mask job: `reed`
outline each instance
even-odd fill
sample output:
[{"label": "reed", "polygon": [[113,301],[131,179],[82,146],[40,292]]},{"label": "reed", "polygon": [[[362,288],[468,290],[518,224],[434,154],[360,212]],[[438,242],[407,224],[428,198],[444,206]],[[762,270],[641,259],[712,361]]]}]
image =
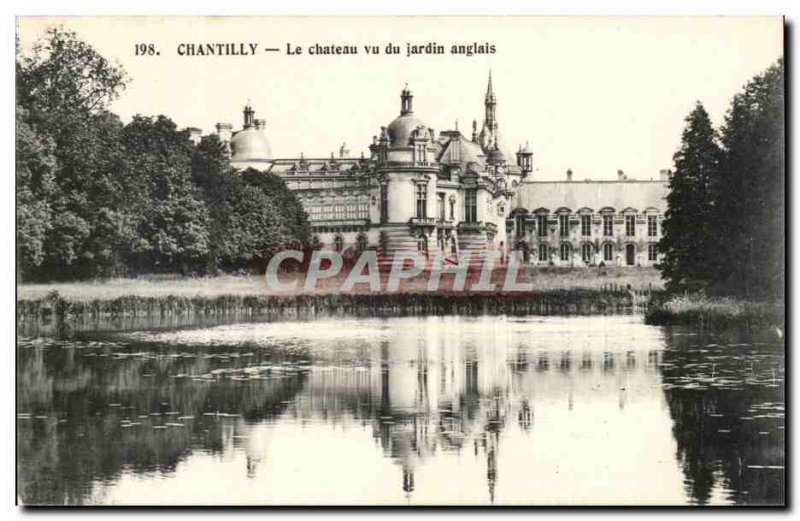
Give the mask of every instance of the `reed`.
[{"label": "reed", "polygon": [[18,300],[17,313],[20,320],[52,319],[63,320],[73,317],[118,317],[139,316],[154,317],[242,315],[307,316],[344,314],[360,316],[383,316],[459,314],[470,315],[494,314],[525,315],[530,314],[541,315],[609,314],[642,311],[655,291],[636,291],[614,285],[599,289],[568,289],[539,291],[526,293],[471,293],[467,292],[431,293],[327,294],[285,296],[261,295],[182,296],[170,295],[157,297],[128,295],[113,298],[79,299],[68,299],[55,292],[40,298]]},{"label": "reed", "polygon": [[773,325],[782,328],[785,322],[785,310],[782,303],[774,302],[755,301],[729,297],[711,297],[695,294],[684,294],[686,295],[661,296],[653,301],[645,313],[645,323],[656,325],[682,324],[719,325]]}]

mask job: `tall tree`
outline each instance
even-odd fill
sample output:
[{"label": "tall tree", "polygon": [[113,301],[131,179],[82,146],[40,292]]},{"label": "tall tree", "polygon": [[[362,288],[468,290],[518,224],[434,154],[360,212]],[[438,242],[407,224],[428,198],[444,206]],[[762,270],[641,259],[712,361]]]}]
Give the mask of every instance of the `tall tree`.
[{"label": "tall tree", "polygon": [[124,88],[128,77],[119,66],[110,63],[91,46],[79,39],[75,33],[56,27],[48,29],[44,38],[35,44],[31,53],[18,59],[16,67],[17,102],[27,111],[27,124],[52,141],[55,160],[54,181],[55,189],[49,194],[40,194],[51,209],[52,220],[45,231],[44,258],[39,267],[39,275],[47,277],[68,277],[110,274],[121,266],[115,245],[124,241],[118,232],[125,229],[125,211],[118,197],[124,192],[116,176],[119,169],[119,135],[122,125],[118,118],[107,110],[108,105]]},{"label": "tall tree", "polygon": [[124,159],[125,206],[131,214],[135,233],[127,255],[129,264],[138,272],[199,270],[202,266],[204,257],[209,251],[208,215],[200,190],[193,184],[191,173],[192,146],[186,133],[178,131],[175,124],[165,116],[150,118],[136,115],[124,129],[121,137]]},{"label": "tall tree", "polygon": [[666,280],[667,289],[671,291],[693,291],[705,289],[710,283],[712,268],[717,260],[712,241],[711,214],[712,204],[710,186],[719,169],[720,153],[716,135],[707,112],[701,103],[697,102],[695,107],[686,119],[680,148],[674,155],[675,172],[669,183],[668,206],[663,224],[663,236],[658,246],[664,257],[662,264],[662,275]]},{"label": "tall tree", "polygon": [[45,244],[46,236],[52,225],[52,212],[51,203],[55,187],[54,178],[56,163],[54,152],[54,144],[50,137],[37,131],[34,125],[29,123],[28,111],[17,104],[16,111],[16,200],[17,208],[16,231],[17,255],[19,271],[19,276],[23,279],[36,272],[45,260]]},{"label": "tall tree", "polygon": [[721,167],[722,176],[711,186],[715,202],[714,217],[715,233],[724,240],[718,245],[726,260],[722,268],[712,273],[718,291],[760,298],[783,298],[785,261],[784,206],[785,167],[784,150],[785,143],[784,116],[784,67],[782,58],[778,63],[752,79],[741,92],[734,97],[721,133],[724,150]]}]

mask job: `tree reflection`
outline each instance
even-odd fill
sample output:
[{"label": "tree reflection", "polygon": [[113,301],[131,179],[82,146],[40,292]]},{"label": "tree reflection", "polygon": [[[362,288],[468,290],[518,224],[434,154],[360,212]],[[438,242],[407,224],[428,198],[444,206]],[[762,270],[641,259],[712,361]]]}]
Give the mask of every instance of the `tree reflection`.
[{"label": "tree reflection", "polygon": [[670,384],[665,392],[674,424],[673,432],[678,444],[678,457],[685,475],[687,491],[695,504],[708,504],[716,487],[724,487],[733,502],[751,504],[782,504],[784,500],[784,388],[782,378],[778,381],[772,379],[773,370],[782,374],[783,346],[763,331],[756,334],[747,330],[697,334],[682,328],[665,331],[666,349],[663,354],[663,378]]}]

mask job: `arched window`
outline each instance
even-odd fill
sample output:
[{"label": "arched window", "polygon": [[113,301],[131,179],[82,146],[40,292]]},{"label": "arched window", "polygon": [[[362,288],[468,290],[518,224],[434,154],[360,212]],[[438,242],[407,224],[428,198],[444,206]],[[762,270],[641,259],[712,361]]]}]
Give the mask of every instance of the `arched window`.
[{"label": "arched window", "polygon": [[357,236],[356,241],[356,247],[357,251],[361,252],[367,249],[368,243],[368,241],[366,235],[362,233],[361,233]]},{"label": "arched window", "polygon": [[334,239],[334,249],[335,251],[340,253],[343,251],[344,241],[342,236],[337,234]]},{"label": "arched window", "polygon": [[635,265],[636,249],[635,244],[627,244],[625,248],[625,257],[626,265],[631,266]]},{"label": "arched window", "polygon": [[586,263],[591,263],[593,259],[593,249],[592,245],[588,243],[584,243],[581,248],[582,260]]},{"label": "arched window", "polygon": [[560,260],[563,261],[569,261],[570,259],[571,252],[571,248],[569,243],[562,243],[560,247]]},{"label": "arched window", "polygon": [[603,247],[603,251],[604,261],[611,261],[613,260],[613,256],[614,250],[613,245],[610,243],[605,243]]},{"label": "arched window", "polygon": [[539,244],[538,249],[538,254],[539,260],[540,262],[544,262],[548,261],[549,257],[549,249],[547,244]]}]

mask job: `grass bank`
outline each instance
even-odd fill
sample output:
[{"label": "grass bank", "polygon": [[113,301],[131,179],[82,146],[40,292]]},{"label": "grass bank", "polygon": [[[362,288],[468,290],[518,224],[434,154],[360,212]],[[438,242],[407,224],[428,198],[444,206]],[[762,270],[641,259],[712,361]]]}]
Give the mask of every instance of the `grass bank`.
[{"label": "grass bank", "polygon": [[700,295],[682,295],[669,297],[657,298],[648,306],[645,315],[646,324],[660,325],[683,324],[716,326],[714,325],[774,325],[783,329],[785,322],[785,309],[783,304],[774,302],[762,302],[726,297],[708,297]]}]

